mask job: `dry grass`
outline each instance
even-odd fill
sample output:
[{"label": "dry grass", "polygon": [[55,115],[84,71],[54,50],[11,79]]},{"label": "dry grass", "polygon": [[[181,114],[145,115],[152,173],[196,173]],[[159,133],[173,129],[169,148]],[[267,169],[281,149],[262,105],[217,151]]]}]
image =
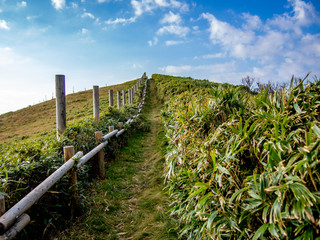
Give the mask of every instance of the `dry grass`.
[{"label": "dry grass", "polygon": [[[48,101],[24,108],[20,110],[0,115],[0,143],[13,141],[31,137],[38,136],[46,132],[55,130],[56,119],[55,114],[55,99],[53,99]],[[67,111],[67,122],[79,119],[83,117],[87,117],[92,115],[92,90],[88,90],[72,94],[66,95]],[[135,84],[136,80],[134,80],[122,84],[99,88],[100,102],[100,112],[107,108],[109,101],[108,91],[113,88],[114,92],[114,103],[116,103],[116,91],[128,89]]]}]

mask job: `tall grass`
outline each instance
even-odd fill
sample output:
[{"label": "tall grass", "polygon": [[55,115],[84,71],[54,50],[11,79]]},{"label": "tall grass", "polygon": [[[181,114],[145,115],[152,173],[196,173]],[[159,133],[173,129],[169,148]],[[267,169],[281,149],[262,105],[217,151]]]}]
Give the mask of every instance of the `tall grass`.
[{"label": "tall grass", "polygon": [[[199,94],[195,91],[179,92],[166,103],[166,108],[163,113],[169,143],[166,164],[166,176],[168,187],[173,203],[172,214],[178,216],[182,227],[180,235],[192,239],[315,239],[320,233],[319,205],[320,171],[319,151],[320,139],[320,81],[304,84],[303,80],[295,87],[293,83],[289,89],[271,94],[267,89],[254,96],[249,94],[240,87],[205,87],[207,94]],[[170,82],[180,81],[169,77],[166,86],[170,87]],[[152,76],[160,85],[159,92],[162,85],[157,76]],[[178,83],[172,83],[173,87]]]}]

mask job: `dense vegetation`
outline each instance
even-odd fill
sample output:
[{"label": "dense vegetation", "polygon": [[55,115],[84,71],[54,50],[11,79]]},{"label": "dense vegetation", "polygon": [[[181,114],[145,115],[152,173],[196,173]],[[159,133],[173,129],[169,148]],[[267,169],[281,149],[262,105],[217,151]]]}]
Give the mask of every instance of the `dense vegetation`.
[{"label": "dense vegetation", "polygon": [[[23,140],[4,143],[0,145],[0,194],[5,196],[7,209],[11,207],[40,183],[48,176],[63,164],[63,147],[71,145],[75,147],[75,152],[80,151],[87,153],[97,145],[94,135],[94,131],[102,131],[105,135],[108,131],[108,126],[114,126],[117,128],[118,122],[124,122],[137,112],[137,107],[136,103],[141,99],[143,86],[142,85],[136,94],[135,104],[122,106],[120,109],[109,107],[102,111],[99,124],[97,124],[92,117],[83,117],[69,123],[65,132],[57,141],[55,130],[48,131],[38,137],[28,138]],[[92,185],[93,171],[90,164],[86,164],[78,173],[78,181],[77,188],[79,192],[77,200],[73,198],[73,189],[70,188],[69,180],[69,176],[65,176],[45,194],[39,202],[28,213],[35,222],[27,231],[27,234],[21,238],[30,237],[35,240],[34,229],[37,235],[42,232],[38,230],[41,229],[45,231],[59,222],[60,224],[75,212],[79,212],[86,203],[87,190]],[[138,129],[145,129],[142,121],[138,119],[134,125],[135,129],[131,128],[120,138],[113,138],[111,144],[108,144],[105,150],[109,159],[113,159],[118,150],[126,141],[130,133]],[[70,207],[76,201],[80,203],[71,212]],[[38,229],[34,224],[41,226]]]},{"label": "dense vegetation", "polygon": [[314,239],[320,235],[319,203],[320,173],[319,151],[320,147],[320,81],[306,84],[302,79],[296,86],[293,79],[290,88],[280,91],[270,92],[270,88],[263,89],[257,94],[251,94],[245,87],[221,86],[210,82],[153,74],[160,97],[166,102],[163,112],[168,141],[168,150],[165,173],[169,192],[173,203],[172,214],[178,217],[182,227],[181,235],[190,239]]}]

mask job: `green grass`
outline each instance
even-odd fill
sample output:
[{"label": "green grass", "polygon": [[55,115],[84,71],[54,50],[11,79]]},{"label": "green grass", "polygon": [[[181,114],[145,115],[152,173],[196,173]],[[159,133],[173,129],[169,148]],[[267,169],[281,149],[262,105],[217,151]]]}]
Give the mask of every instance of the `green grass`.
[{"label": "green grass", "polygon": [[120,152],[119,156],[116,160],[109,163],[106,172],[106,180],[99,182],[94,191],[89,199],[91,203],[86,215],[77,220],[74,227],[60,234],[59,239],[177,239],[177,235],[175,230],[176,222],[168,215],[169,205],[168,195],[164,192],[163,168],[164,164],[165,139],[163,127],[159,119],[159,108],[154,97],[149,99],[144,111],[144,119],[150,123],[150,132],[138,132],[130,137],[128,141],[128,146],[123,148]]}]

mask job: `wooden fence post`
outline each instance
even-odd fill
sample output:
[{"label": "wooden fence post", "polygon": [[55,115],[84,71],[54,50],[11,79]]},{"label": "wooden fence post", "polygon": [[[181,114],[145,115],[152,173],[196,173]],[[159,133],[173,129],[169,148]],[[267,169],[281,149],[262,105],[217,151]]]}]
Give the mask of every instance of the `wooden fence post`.
[{"label": "wooden fence post", "polygon": [[118,125],[120,130],[123,129],[123,122],[118,122]]},{"label": "wooden fence post", "polygon": [[93,86],[93,116],[97,124],[99,123],[99,86]]},{"label": "wooden fence post", "polygon": [[5,212],[6,211],[5,208],[5,199],[3,195],[0,195],[0,216],[2,216]]},{"label": "wooden fence post", "polygon": [[120,108],[121,106],[121,92],[119,91],[117,91],[117,107]]},{"label": "wooden fence post", "polygon": [[128,89],[128,104],[131,104],[131,89]]},{"label": "wooden fence post", "polygon": [[122,90],[123,104],[124,106],[126,103],[126,91],[124,90]]},{"label": "wooden fence post", "polygon": [[[63,146],[64,157],[64,161],[66,162],[71,158],[73,157],[74,153],[74,147],[72,146],[65,146],[64,148]],[[76,170],[74,167],[71,172],[71,180],[70,180],[72,185],[75,185],[77,182],[77,175]]]},{"label": "wooden fence post", "polygon": [[134,93],[134,87],[131,88],[132,93],[131,96],[131,101],[133,105]]},{"label": "wooden fence post", "polygon": [[112,107],[114,106],[113,95],[113,91],[111,88],[109,91],[109,106]]},{"label": "wooden fence post", "polygon": [[65,91],[65,76],[63,75],[56,75],[55,77],[56,97],[56,123],[57,137],[59,140],[59,135],[63,133],[66,129],[66,110]]},{"label": "wooden fence post", "polygon": [[114,126],[109,126],[109,132],[115,131],[114,130]]},{"label": "wooden fence post", "polygon": [[[97,163],[97,170],[98,176],[100,179],[104,179],[105,177],[105,169],[104,156],[104,152],[102,148],[97,154],[97,160],[96,165]],[[103,136],[102,131],[98,131],[96,132],[95,133],[95,137],[97,142],[100,141]]]},{"label": "wooden fence post", "polygon": [[[70,182],[72,189],[73,197],[71,200],[71,204],[70,213],[72,217],[74,214],[75,206],[78,205],[78,192],[76,187],[75,187],[77,183],[77,170],[75,166],[71,168],[71,177]],[[72,146],[65,146],[64,148],[63,146],[64,157],[64,161],[66,162],[71,158],[73,157],[74,153],[74,147]]]}]

